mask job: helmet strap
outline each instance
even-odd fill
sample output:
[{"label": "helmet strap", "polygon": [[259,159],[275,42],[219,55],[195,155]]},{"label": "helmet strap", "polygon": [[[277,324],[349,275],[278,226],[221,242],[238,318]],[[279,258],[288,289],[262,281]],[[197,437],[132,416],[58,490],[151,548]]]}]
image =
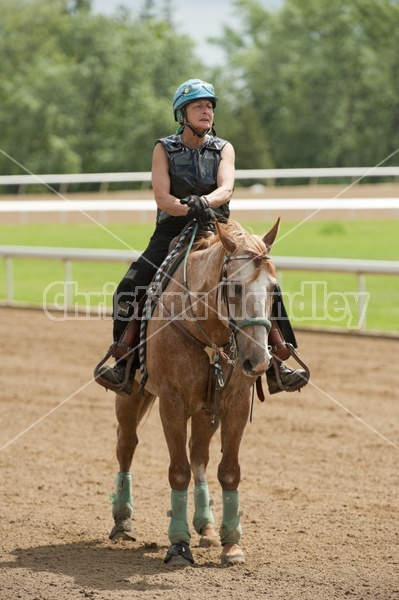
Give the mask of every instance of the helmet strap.
[{"label": "helmet strap", "polygon": [[191,129],[194,135],[200,137],[200,138],[205,137],[210,131],[213,137],[214,137],[218,136],[217,135],[216,131],[213,125],[211,129],[209,129],[202,134],[197,133],[191,125],[187,122],[178,127],[176,131],[176,135],[180,135],[183,131],[186,124],[190,129]]},{"label": "helmet strap", "polygon": [[187,122],[186,120],[185,125],[188,126],[193,133],[193,135],[198,137],[201,138],[205,137],[211,130],[212,129],[208,129],[202,133],[198,133],[188,121]]}]

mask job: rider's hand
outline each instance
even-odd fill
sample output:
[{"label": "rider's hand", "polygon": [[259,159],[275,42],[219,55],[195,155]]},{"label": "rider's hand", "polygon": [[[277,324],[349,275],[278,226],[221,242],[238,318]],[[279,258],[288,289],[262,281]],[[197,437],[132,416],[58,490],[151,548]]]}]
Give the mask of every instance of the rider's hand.
[{"label": "rider's hand", "polygon": [[206,198],[197,196],[196,195],[192,195],[187,197],[180,200],[180,203],[188,206],[188,211],[187,216],[198,219],[204,212],[204,211],[209,210],[209,202]]},{"label": "rider's hand", "polygon": [[204,210],[204,211],[200,216],[195,219],[197,220],[199,227],[199,229],[204,230],[211,231],[215,231],[215,227],[214,223],[216,216],[213,210],[209,208],[208,208]]}]

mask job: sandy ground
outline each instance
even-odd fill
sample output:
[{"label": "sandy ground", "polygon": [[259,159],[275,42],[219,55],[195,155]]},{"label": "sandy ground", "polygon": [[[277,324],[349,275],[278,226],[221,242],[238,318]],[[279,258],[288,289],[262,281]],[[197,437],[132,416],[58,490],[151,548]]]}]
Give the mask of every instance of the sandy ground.
[{"label": "sandy ground", "polygon": [[[48,600],[120,600],[137,598],[185,600],[262,598],[291,600],[304,599],[314,600],[347,598],[380,600],[399,599],[398,507],[399,461],[399,371],[394,363],[399,351],[399,341],[297,332],[303,357],[312,369],[312,383],[299,394],[280,394],[255,403],[253,422],[248,424],[241,452],[242,480],[240,490],[244,534],[242,544],[248,560],[245,565],[228,568],[219,567],[219,549],[200,550],[195,533],[191,542],[196,565],[184,569],[167,567],[162,560],[166,552],[169,502],[168,459],[156,405],[140,432],[140,442],[133,468],[136,542],[112,544],[107,538],[112,525],[110,497],[116,472],[114,397],[92,381],[92,368],[110,343],[111,322],[102,320],[51,320],[40,311],[2,308],[0,314],[2,341],[2,368],[0,372],[0,535],[0,600]],[[217,525],[220,521],[221,493],[215,474],[220,451],[217,434],[212,449],[209,480]]]}]

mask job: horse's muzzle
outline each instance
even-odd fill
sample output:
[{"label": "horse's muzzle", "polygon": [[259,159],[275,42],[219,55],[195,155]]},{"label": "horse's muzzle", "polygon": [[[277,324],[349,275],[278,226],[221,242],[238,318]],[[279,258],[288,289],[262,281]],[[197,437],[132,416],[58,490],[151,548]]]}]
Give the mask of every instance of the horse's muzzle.
[{"label": "horse's muzzle", "polygon": [[271,364],[272,359],[270,358],[268,362],[257,363],[255,366],[250,359],[243,360],[242,367],[244,373],[248,376],[253,377],[258,377],[262,375],[268,368]]}]

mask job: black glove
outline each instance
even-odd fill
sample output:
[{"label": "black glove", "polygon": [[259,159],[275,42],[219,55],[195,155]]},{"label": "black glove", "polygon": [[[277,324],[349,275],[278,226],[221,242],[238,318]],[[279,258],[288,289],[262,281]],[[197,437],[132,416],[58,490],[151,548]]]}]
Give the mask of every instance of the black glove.
[{"label": "black glove", "polygon": [[211,231],[215,231],[216,229],[214,223],[216,216],[213,210],[207,207],[200,216],[196,218],[200,230]]},{"label": "black glove", "polygon": [[193,219],[198,217],[203,214],[205,210],[209,209],[209,203],[205,198],[194,195],[192,195],[187,197],[180,200],[180,203],[188,206],[188,211],[187,216]]}]

